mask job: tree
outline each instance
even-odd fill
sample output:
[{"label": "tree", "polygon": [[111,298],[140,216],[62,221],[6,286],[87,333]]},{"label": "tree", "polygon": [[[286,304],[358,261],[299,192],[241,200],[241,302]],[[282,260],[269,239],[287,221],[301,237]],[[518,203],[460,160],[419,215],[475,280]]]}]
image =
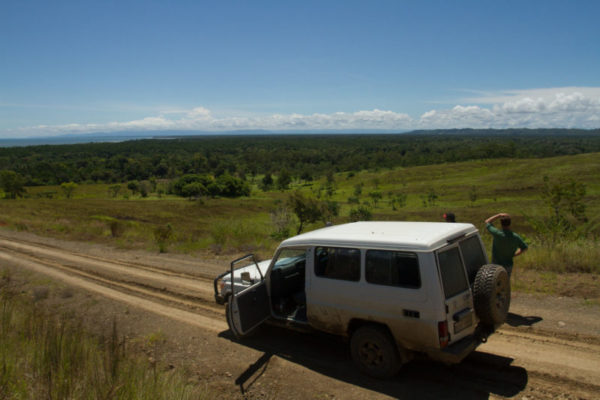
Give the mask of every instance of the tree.
[{"label": "tree", "polygon": [[207,189],[199,182],[194,182],[187,184],[183,187],[181,192],[182,196],[192,199],[197,198],[208,193]]},{"label": "tree", "polygon": [[5,193],[5,198],[15,199],[18,197],[22,197],[26,192],[24,187],[25,181],[23,177],[19,174],[13,171],[9,170],[2,170],[0,173],[0,186]]},{"label": "tree", "polygon": [[314,198],[305,197],[301,192],[295,191],[288,197],[288,206],[293,210],[299,221],[299,225],[297,230],[297,234],[301,233],[305,223],[314,223],[322,218],[322,208],[319,201]]},{"label": "tree", "polygon": [[226,173],[226,174],[219,176],[216,181],[220,189],[219,195],[226,197],[231,197],[250,196],[250,187],[246,182],[239,178]]},{"label": "tree", "polygon": [[331,222],[332,218],[338,216],[340,207],[336,201],[326,200],[320,203],[321,213],[321,220],[325,223]]},{"label": "tree", "polygon": [[264,191],[268,191],[272,186],[274,182],[271,174],[270,173],[266,173],[261,182],[261,189]]},{"label": "tree", "polygon": [[127,188],[131,190],[133,195],[135,195],[138,193],[139,189],[139,182],[136,180],[128,183]]},{"label": "tree", "polygon": [[61,189],[62,189],[64,193],[66,198],[69,199],[71,198],[73,193],[78,186],[76,183],[72,182],[65,182],[61,184]]},{"label": "tree", "polygon": [[121,189],[121,185],[117,184],[115,185],[113,185],[109,186],[108,191],[112,198],[116,198],[118,195]]},{"label": "tree", "polygon": [[146,198],[148,195],[150,191],[150,184],[146,181],[142,181],[139,185],[139,190],[141,197]]},{"label": "tree", "polygon": [[381,191],[371,191],[370,193],[369,191],[369,196],[372,200],[375,207],[377,207],[377,205],[378,201],[382,199],[383,195],[382,195]]},{"label": "tree", "polygon": [[354,194],[357,198],[358,197],[362,194],[362,189],[364,184],[362,182],[360,183],[355,185],[354,188]]},{"label": "tree", "polygon": [[278,177],[277,182],[277,188],[281,190],[285,190],[289,188],[290,183],[292,182],[292,178],[290,173],[286,169],[282,169]]}]

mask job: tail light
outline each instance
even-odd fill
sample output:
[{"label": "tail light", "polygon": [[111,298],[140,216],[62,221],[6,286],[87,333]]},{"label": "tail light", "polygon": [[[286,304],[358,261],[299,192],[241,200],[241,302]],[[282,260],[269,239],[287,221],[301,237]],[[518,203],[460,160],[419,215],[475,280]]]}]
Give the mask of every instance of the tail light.
[{"label": "tail light", "polygon": [[444,348],[448,345],[449,341],[448,321],[441,321],[439,322],[438,323],[438,332],[439,336],[440,348]]}]

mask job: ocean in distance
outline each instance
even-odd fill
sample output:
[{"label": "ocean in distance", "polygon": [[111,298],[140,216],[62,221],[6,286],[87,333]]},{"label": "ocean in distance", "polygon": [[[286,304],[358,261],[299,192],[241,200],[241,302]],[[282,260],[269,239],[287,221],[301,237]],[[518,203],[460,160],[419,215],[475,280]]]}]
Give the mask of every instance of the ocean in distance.
[{"label": "ocean in distance", "polygon": [[9,139],[0,139],[0,147],[20,147],[44,145],[52,145],[75,144],[98,142],[121,142],[131,140],[151,139],[156,137],[154,136],[129,136],[113,135],[115,136],[99,135],[95,136],[89,135],[64,135],[66,136],[46,137],[41,137],[17,139],[13,138]]}]

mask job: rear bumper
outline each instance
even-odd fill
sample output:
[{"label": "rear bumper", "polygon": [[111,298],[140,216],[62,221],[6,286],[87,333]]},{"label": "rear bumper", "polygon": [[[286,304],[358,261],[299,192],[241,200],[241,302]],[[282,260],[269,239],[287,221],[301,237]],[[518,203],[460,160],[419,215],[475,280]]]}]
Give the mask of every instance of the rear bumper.
[{"label": "rear bumper", "polygon": [[459,363],[474,350],[481,343],[474,335],[470,335],[447,347],[438,351],[427,353],[431,358],[445,363],[452,364]]}]

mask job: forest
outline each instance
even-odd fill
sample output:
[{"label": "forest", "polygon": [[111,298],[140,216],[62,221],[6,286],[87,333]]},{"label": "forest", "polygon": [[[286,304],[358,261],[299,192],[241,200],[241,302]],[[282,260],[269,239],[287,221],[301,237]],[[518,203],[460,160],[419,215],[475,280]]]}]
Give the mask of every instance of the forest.
[{"label": "forest", "polygon": [[226,174],[225,182],[235,178],[235,185],[251,176],[283,176],[308,182],[331,173],[429,165],[453,162],[503,158],[539,158],[595,152],[600,152],[600,130],[526,130],[522,129],[492,130],[454,130],[422,131],[400,134],[345,134],[201,136],[138,140],[115,143],[97,143],[0,148],[0,171],[11,171],[21,177],[25,186],[58,185],[66,182],[87,183],[120,183],[153,179],[178,179],[188,174],[208,175],[215,179]]}]

